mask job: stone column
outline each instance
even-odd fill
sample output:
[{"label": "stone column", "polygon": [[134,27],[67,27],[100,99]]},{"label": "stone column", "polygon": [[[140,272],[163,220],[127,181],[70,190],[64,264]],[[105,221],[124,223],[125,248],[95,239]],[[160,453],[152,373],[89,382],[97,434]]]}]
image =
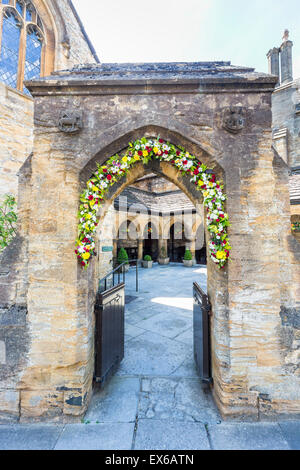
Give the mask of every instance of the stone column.
[{"label": "stone column", "polygon": [[143,239],[138,239],[138,259],[141,260],[143,259]]},{"label": "stone column", "polygon": [[113,240],[113,258],[117,258],[117,240],[115,240],[117,239]]},{"label": "stone column", "polygon": [[280,80],[280,76],[279,57],[280,49],[278,48],[273,48],[268,52],[267,56],[269,63],[269,73],[278,77],[278,83]]},{"label": "stone column", "polygon": [[292,52],[293,42],[288,39],[289,35],[288,36],[288,31],[286,31],[284,37],[283,36],[284,41],[280,48],[281,56],[281,83],[287,83],[293,80],[293,73]]}]

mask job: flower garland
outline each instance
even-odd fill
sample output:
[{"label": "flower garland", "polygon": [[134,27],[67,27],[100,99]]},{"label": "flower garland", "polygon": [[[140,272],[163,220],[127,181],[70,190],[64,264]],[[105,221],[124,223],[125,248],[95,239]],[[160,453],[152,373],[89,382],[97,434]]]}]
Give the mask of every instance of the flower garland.
[{"label": "flower garland", "polygon": [[207,214],[207,226],[211,236],[209,244],[210,257],[219,268],[223,268],[230,256],[231,248],[229,244],[227,229],[230,225],[228,215],[224,209],[226,196],[223,192],[223,185],[216,178],[215,174],[210,170],[195,157],[191,155],[181,147],[177,147],[159,138],[155,139],[142,138],[130,144],[122,158],[117,154],[112,157],[102,166],[98,165],[98,169],[87,183],[87,187],[80,196],[79,223],[79,234],[75,252],[82,266],[86,268],[89,264],[92,256],[96,255],[94,237],[99,221],[97,214],[100,207],[104,204],[106,195],[110,187],[126,175],[133,166],[139,162],[146,164],[153,158],[164,162],[169,162],[177,168],[182,174],[190,177],[190,181],[196,185],[198,190],[202,192],[204,199],[204,204]]},{"label": "flower garland", "polygon": [[294,222],[296,223],[292,223],[291,226],[292,231],[300,231],[300,222]]}]

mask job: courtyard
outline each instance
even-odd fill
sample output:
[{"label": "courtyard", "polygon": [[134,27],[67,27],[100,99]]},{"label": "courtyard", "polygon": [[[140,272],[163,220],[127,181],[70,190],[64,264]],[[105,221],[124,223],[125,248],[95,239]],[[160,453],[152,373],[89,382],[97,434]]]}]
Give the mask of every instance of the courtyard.
[{"label": "courtyard", "polygon": [[192,286],[195,280],[206,290],[206,267],[198,265],[191,268],[184,268],[181,263],[162,266],[154,264],[153,269],[139,269],[139,293],[135,289],[135,269],[131,268],[126,278],[125,349],[125,357],[116,374],[101,391],[95,391],[87,413],[82,422],[62,425],[44,424],[0,425],[0,449],[5,450],[11,449],[100,450],[217,450],[222,449],[276,450],[300,449],[300,421],[264,422],[222,421],[209,390],[200,383],[194,363],[193,352],[193,309]]}]

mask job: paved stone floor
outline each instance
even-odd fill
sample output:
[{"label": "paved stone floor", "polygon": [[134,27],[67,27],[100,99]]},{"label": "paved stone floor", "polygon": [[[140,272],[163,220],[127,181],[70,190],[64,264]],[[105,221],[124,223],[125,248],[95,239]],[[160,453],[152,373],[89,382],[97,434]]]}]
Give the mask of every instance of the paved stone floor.
[{"label": "paved stone floor", "polygon": [[26,425],[0,426],[0,449],[49,449],[160,450],[258,449],[262,450],[300,449],[300,422],[260,423],[223,423],[209,392],[202,387],[194,365],[192,331],[192,285],[195,280],[206,290],[206,268],[199,266],[185,268],[181,265],[172,265],[166,266],[154,265],[153,269],[140,271],[140,292],[135,293],[135,269],[131,270],[127,277],[126,331],[125,358],[115,376],[101,392],[95,393],[83,423],[56,426],[52,425]]}]

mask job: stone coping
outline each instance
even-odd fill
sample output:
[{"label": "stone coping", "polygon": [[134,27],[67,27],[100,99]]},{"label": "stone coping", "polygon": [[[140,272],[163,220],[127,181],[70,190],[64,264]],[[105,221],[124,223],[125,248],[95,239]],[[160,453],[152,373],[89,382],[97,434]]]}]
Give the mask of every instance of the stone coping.
[{"label": "stone coping", "polygon": [[207,92],[207,90],[218,92],[224,92],[228,87],[232,92],[233,88],[259,91],[264,90],[273,91],[277,81],[277,77],[268,74],[255,72],[254,68],[234,66],[229,62],[183,62],[181,63],[167,63],[113,64],[84,64],[68,70],[56,72],[49,76],[26,82],[26,86],[33,94],[43,94],[42,89],[51,87],[51,94],[53,94],[53,87],[59,88],[82,87],[125,87],[132,86],[147,87],[144,91],[151,92],[150,87],[169,86],[171,92],[182,92],[182,87],[187,87],[186,92]]}]

